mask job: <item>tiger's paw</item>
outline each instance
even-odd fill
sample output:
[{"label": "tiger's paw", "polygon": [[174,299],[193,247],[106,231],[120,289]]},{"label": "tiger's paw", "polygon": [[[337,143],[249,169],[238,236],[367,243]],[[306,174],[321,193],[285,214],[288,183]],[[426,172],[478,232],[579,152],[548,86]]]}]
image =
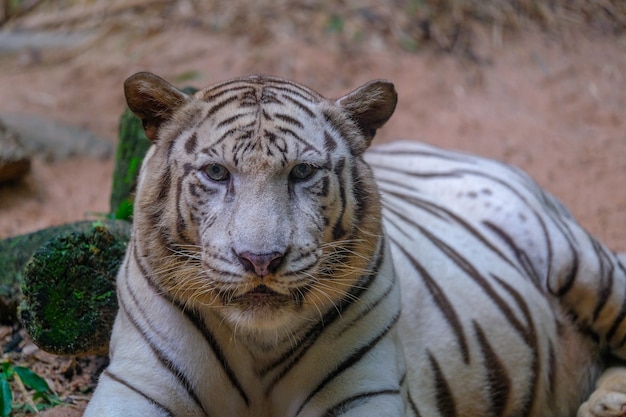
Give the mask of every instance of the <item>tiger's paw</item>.
[{"label": "tiger's paw", "polygon": [[609,368],[600,378],[597,383],[596,391],[594,391],[587,401],[581,405],[578,411],[577,417],[626,417],[626,368]]},{"label": "tiger's paw", "polygon": [[577,417],[617,417],[626,416],[626,394],[601,390],[599,390],[594,392],[587,402],[582,404],[578,411]]}]

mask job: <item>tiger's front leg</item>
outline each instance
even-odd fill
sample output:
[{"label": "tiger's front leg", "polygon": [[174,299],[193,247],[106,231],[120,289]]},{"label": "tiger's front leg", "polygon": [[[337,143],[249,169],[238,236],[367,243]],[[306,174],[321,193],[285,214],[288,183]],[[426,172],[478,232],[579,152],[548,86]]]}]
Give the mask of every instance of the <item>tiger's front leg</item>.
[{"label": "tiger's front leg", "polygon": [[611,417],[626,416],[626,367],[614,367],[607,370],[599,379],[596,385],[596,389],[585,403],[582,404],[578,411],[577,417]]},{"label": "tiger's front leg", "polygon": [[154,402],[149,400],[117,378],[114,378],[106,371],[101,375],[98,387],[89,403],[85,415],[96,417],[131,417],[136,416],[171,417],[169,412]]}]

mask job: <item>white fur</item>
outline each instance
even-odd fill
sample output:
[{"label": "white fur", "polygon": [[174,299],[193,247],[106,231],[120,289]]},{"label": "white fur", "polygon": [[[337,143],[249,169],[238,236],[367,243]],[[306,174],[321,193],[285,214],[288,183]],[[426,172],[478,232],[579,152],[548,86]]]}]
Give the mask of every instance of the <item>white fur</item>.
[{"label": "white fur", "polygon": [[[306,334],[337,307],[327,300],[292,321],[285,314],[262,316],[245,323],[237,311],[220,314],[208,304],[188,304],[189,312],[148,282],[156,272],[146,263],[145,242],[133,240],[117,281],[121,307],[111,339],[111,365],[103,376],[84,417],[168,416],[167,410],[174,416],[317,417],[346,398],[356,398],[341,416],[398,417],[404,415],[437,416],[453,403],[457,416],[483,417],[497,408],[501,415],[517,415],[526,403],[526,417],[571,417],[586,397],[600,369],[601,348],[625,358],[626,348],[619,343],[626,333],[626,323],[611,331],[619,316],[626,285],[625,271],[616,256],[590,237],[555,200],[517,170],[487,159],[440,150],[423,144],[403,142],[375,148],[364,156],[372,168],[383,198],[384,240],[371,236],[372,242],[384,243],[385,259],[369,289],[353,304],[326,325],[313,344],[280,376],[287,361],[272,369],[277,356],[293,347],[296,353],[307,343]],[[235,251],[256,250],[270,251],[288,246],[294,238],[306,242],[312,232],[292,218],[297,209],[260,164],[240,189],[247,197],[230,212],[219,212],[216,216],[235,219],[220,229],[199,231],[206,239],[229,250],[234,240]],[[604,308],[595,312],[599,286],[605,286],[611,291]],[[509,392],[499,406],[493,405],[496,379]],[[364,356],[350,367],[342,368],[361,348]],[[144,166],[160,163],[153,147]],[[222,350],[216,353],[203,329],[207,329]],[[241,387],[237,388],[220,360],[221,356]],[[194,402],[179,375],[183,375],[198,401]],[[384,394],[358,399],[359,393],[378,391]],[[595,344],[583,332],[594,332],[601,343]],[[379,335],[383,336],[371,349],[363,349]],[[402,308],[398,324],[386,330]],[[202,307],[202,315],[192,316],[189,310]],[[140,189],[150,180],[142,171]],[[561,291],[573,276],[573,284],[568,291]],[[447,388],[453,399],[445,405]],[[133,389],[115,380],[122,377]],[[290,227],[300,228],[295,238]],[[445,383],[437,385],[438,372]]]}]

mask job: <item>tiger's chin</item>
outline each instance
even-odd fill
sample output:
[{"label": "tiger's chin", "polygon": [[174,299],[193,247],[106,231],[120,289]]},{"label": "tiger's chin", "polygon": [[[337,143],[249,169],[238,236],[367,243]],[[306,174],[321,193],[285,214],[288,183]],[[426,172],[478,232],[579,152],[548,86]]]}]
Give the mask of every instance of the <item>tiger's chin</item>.
[{"label": "tiger's chin", "polygon": [[269,286],[260,285],[252,289],[236,296],[232,296],[223,302],[223,306],[220,310],[228,323],[239,332],[246,332],[257,335],[264,333],[275,335],[284,332],[291,332],[306,322],[310,323],[311,319],[303,307],[303,300],[297,291],[285,294],[272,290]]},{"label": "tiger's chin", "polygon": [[281,294],[264,285],[260,285],[240,295],[234,297],[230,299],[229,303],[244,311],[248,311],[253,314],[257,313],[262,314],[274,311],[278,311],[296,303],[291,295]]}]

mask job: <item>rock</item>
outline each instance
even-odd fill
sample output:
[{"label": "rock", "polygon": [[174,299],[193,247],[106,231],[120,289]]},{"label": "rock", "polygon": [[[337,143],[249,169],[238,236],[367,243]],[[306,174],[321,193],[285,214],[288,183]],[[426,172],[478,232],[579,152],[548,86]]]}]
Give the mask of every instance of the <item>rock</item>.
[{"label": "rock", "polygon": [[9,128],[0,121],[0,183],[5,182],[17,181],[23,177],[30,169],[31,162],[30,157],[30,153],[23,144],[17,132]]},{"label": "rock", "polygon": [[32,115],[14,114],[3,114],[2,118],[7,126],[19,134],[24,145],[32,153],[41,155],[48,160],[61,160],[78,155],[84,155],[106,160],[112,155],[113,147],[111,142],[97,136],[93,133],[85,129]]},{"label": "rock", "polygon": [[65,33],[57,31],[39,31],[17,30],[0,31],[0,51],[5,53],[18,51],[26,49],[40,49],[63,48],[68,49],[80,46],[92,40],[93,34],[82,32],[77,32]]},{"label": "rock", "polygon": [[18,312],[20,320],[35,344],[47,352],[62,355],[86,355],[106,353],[113,324],[118,309],[115,280],[118,270],[122,263],[130,233],[130,227],[110,228],[103,224],[96,224],[87,231],[64,233],[50,239],[35,252],[23,271],[22,298]]}]

